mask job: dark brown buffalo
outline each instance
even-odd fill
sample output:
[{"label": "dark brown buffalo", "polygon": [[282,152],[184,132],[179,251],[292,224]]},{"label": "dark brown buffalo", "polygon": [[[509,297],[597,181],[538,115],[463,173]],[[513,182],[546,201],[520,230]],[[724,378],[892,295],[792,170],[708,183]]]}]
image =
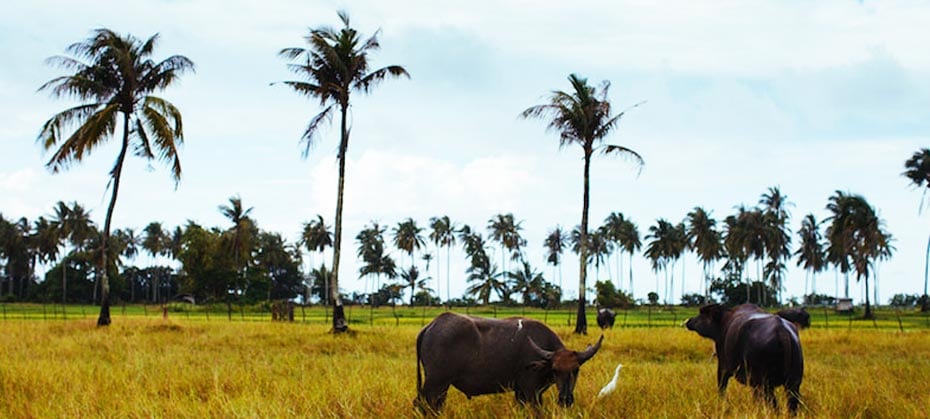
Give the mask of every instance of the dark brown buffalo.
[{"label": "dark brown buffalo", "polygon": [[[467,316],[448,312],[440,315],[421,330],[417,337],[417,398],[414,403],[420,408],[436,413],[441,409],[451,384],[468,397],[514,390],[518,402],[539,406],[543,392],[555,383],[558,389],[558,401],[561,406],[573,405],[573,391],[581,365],[594,356],[601,346],[604,336],[594,345],[581,352],[568,350],[556,334],[541,322],[524,318],[491,319]],[[424,372],[421,379],[421,364]]]},{"label": "dark brown buffalo", "polygon": [[596,320],[599,327],[603,329],[612,328],[615,323],[615,319],[616,315],[614,311],[608,308],[602,308],[597,310],[597,315]]},{"label": "dark brown buffalo", "polygon": [[778,311],[776,315],[794,323],[803,329],[805,328],[809,328],[811,324],[810,318],[810,314],[806,312],[805,308],[793,308],[791,309],[786,309]]},{"label": "dark brown buffalo", "polygon": [[721,395],[725,392],[729,378],[733,375],[741,383],[750,385],[757,396],[765,399],[777,408],[774,387],[785,386],[789,410],[795,413],[798,407],[804,367],[802,351],[796,326],[783,318],[766,313],[753,304],[744,304],[731,309],[716,304],[702,307],[698,316],[688,319],[686,327],[704,337],[714,340],[718,362],[717,377],[718,389]]}]

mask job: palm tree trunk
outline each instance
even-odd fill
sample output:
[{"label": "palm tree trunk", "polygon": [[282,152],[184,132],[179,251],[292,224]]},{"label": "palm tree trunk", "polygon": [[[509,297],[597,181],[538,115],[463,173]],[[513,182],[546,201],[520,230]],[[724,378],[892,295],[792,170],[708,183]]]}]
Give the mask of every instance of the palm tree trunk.
[{"label": "palm tree trunk", "polygon": [[872,319],[873,317],[870,304],[869,295],[869,289],[868,274],[864,275],[865,285],[865,308],[864,319]]},{"label": "palm tree trunk", "polygon": [[65,306],[66,302],[67,292],[66,294],[67,286],[67,280],[66,276],[67,266],[67,254],[62,259],[61,268],[62,266],[62,304]]},{"label": "palm tree trunk", "polygon": [[447,304],[450,304],[451,297],[450,290],[450,273],[451,249],[451,245],[447,247],[447,283]]},{"label": "palm tree trunk", "polygon": [[341,105],[341,139],[338,157],[339,165],[336,214],[335,217],[332,286],[332,299],[334,303],[333,322],[333,329],[334,333],[340,333],[348,331],[348,325],[345,318],[343,304],[338,291],[339,287],[338,282],[342,232],[342,220],[345,172],[346,154],[349,136],[346,125],[347,123],[347,101]]},{"label": "palm tree trunk", "polygon": [[585,304],[587,256],[587,236],[589,201],[589,175],[592,150],[590,146],[586,145],[584,149],[584,167],[583,204],[580,237],[580,263],[578,308],[576,318],[576,325],[574,333],[587,335],[587,325],[585,311]]},{"label": "palm tree trunk", "polygon": [[925,279],[923,293],[924,296],[928,295],[928,278],[930,278],[930,238],[928,238],[927,248],[925,262]]},{"label": "palm tree trunk", "polygon": [[116,164],[112,173],[113,185],[113,189],[110,203],[109,203],[106,217],[102,242],[102,247],[101,304],[101,309],[96,326],[108,326],[111,322],[109,306],[108,256],[109,250],[109,240],[112,217],[118,194],[121,177],[121,173],[125,157],[128,149],[129,141],[129,113],[124,111],[124,134],[121,149]]},{"label": "palm tree trunk", "polygon": [[633,271],[632,267],[633,263],[633,253],[634,252],[630,251],[629,266],[629,287],[631,300],[633,297]]}]

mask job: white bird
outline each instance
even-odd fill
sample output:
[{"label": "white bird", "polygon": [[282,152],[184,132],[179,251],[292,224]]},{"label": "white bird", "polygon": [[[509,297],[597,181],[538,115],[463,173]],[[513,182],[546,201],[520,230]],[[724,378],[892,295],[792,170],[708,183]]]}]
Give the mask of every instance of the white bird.
[{"label": "white bird", "polygon": [[600,391],[597,397],[600,399],[616,390],[616,386],[620,371],[623,367],[622,364],[618,364],[615,370],[613,377],[610,382],[603,387]]}]

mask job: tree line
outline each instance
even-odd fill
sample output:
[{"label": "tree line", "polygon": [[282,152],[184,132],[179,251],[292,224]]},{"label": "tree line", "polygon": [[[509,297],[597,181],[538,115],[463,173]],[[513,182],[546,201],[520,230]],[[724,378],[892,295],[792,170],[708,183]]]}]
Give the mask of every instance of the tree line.
[{"label": "tree line", "polygon": [[[217,209],[230,223],[224,227],[204,227],[192,221],[170,229],[155,221],[138,231],[128,227],[115,230],[108,246],[109,258],[103,259],[102,233],[81,204],[58,202],[49,214],[34,219],[7,220],[0,213],[0,294],[7,300],[100,303],[100,272],[107,266],[113,294],[121,301],[163,303],[182,295],[206,302],[238,304],[285,299],[329,303],[334,286],[332,269],[312,261],[334,246],[333,231],[320,215],[302,225],[298,242],[290,243],[280,233],[261,230],[239,197],[232,197]],[[876,263],[893,255],[892,237],[864,197],[838,191],[828,199],[829,217],[822,221],[807,213],[795,235],[788,229],[790,202],[777,186],[762,194],[756,207],[741,206],[719,222],[703,207],[696,207],[676,224],[660,217],[642,236],[637,224],[620,212],[612,212],[587,236],[587,263],[595,268],[597,302],[605,306],[633,304],[633,257],[639,253],[649,260],[658,280],[646,299],[650,302],[701,304],[708,302],[779,304],[790,259],[807,272],[805,287],[806,303],[816,303],[816,275],[831,266],[844,274],[847,297],[849,273],[866,285],[866,311],[869,315],[868,281]],[[364,282],[364,291],[340,295],[353,303],[374,305],[403,302],[412,305],[499,303],[551,308],[562,303],[563,289],[530,264],[521,221],[510,213],[493,215],[483,228],[457,223],[446,216],[432,217],[424,228],[410,217],[391,226],[372,221],[355,235],[356,255],[361,263],[357,278]],[[582,254],[581,228],[577,226],[569,232],[555,225],[541,244],[547,264],[559,271],[566,251]],[[682,281],[676,302],[675,264],[689,251],[702,263],[703,292],[688,294]],[[466,259],[466,292],[452,297],[451,249],[459,244]],[[140,268],[133,262],[143,252],[154,264]],[[45,266],[44,279],[36,276],[37,266]],[[610,279],[600,281],[602,266]],[[800,245],[792,252],[792,236]],[[428,275],[434,265],[436,277]],[[622,269],[625,258],[630,269]]]}]

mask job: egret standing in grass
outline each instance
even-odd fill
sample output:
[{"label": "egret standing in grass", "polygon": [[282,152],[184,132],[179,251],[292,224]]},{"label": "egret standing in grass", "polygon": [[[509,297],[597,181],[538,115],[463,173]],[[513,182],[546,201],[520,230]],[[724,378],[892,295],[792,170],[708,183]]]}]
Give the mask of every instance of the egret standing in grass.
[{"label": "egret standing in grass", "polygon": [[623,367],[622,364],[618,364],[615,370],[615,372],[610,382],[603,387],[599,392],[597,398],[600,399],[608,395],[616,390],[617,381],[619,376],[620,371]]}]

